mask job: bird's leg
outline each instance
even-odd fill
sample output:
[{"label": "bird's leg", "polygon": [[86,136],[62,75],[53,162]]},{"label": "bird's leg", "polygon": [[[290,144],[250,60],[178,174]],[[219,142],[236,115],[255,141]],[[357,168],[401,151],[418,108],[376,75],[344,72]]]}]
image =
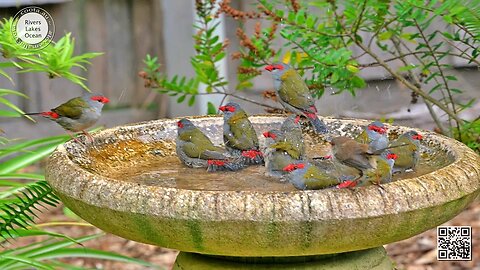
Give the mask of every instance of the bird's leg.
[{"label": "bird's leg", "polygon": [[75,134],[67,130],[66,131],[67,133],[75,142],[80,143],[80,142],[75,136]]},{"label": "bird's leg", "polygon": [[381,179],[379,175],[377,173],[375,181],[372,182],[372,184],[380,188],[384,191],[385,191],[384,187],[382,186],[381,185]]},{"label": "bird's leg", "polygon": [[94,140],[92,136],[86,131],[84,130],[82,130],[82,133],[88,137],[91,143],[92,142],[94,141]]}]

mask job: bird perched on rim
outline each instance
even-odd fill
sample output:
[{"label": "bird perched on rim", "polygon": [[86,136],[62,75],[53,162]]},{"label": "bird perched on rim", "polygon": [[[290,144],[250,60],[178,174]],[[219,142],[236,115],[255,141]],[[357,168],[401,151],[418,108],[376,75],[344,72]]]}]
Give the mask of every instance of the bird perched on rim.
[{"label": "bird perched on rim", "polygon": [[[80,131],[90,138],[91,142],[93,139],[86,129],[94,125],[98,120],[100,118],[102,109],[105,104],[109,102],[108,98],[102,95],[94,94],[86,94],[82,96],[73,98],[55,108],[54,108],[49,111],[34,113],[27,113],[24,115],[40,115],[55,122],[64,128],[68,132],[78,132]],[[73,135],[69,133],[74,140],[78,141]]]},{"label": "bird perched on rim", "polygon": [[276,177],[280,177],[287,173],[287,172],[283,170],[284,167],[290,164],[298,162],[302,162],[302,159],[297,158],[293,158],[287,151],[280,149],[270,147],[271,145],[276,144],[282,142],[284,143],[285,137],[282,131],[274,129],[263,133],[263,136],[267,138],[267,147],[264,152],[265,163],[266,171],[266,175]]},{"label": "bird perched on rim", "polygon": [[394,168],[394,172],[399,171],[404,172],[410,169],[415,169],[420,157],[420,142],[423,138],[423,136],[413,130],[411,130],[401,135],[395,140],[390,143],[388,147],[390,151],[398,156],[395,162]]},{"label": "bird perched on rim", "polygon": [[320,189],[328,187],[334,186],[340,183],[340,180],[330,172],[311,164],[312,163],[295,163],[289,164],[282,169],[287,172],[286,179],[298,189],[304,190],[309,189]]},{"label": "bird perched on rim", "polygon": [[292,114],[285,119],[281,127],[282,139],[274,142],[273,144],[269,145],[269,147],[278,150],[282,150],[287,152],[292,158],[296,160],[300,160],[305,158],[305,146],[301,128],[299,121],[300,117]]},{"label": "bird perched on rim", "polygon": [[234,155],[242,156],[246,164],[263,164],[263,153],[260,151],[258,138],[256,132],[245,111],[241,108],[239,104],[233,102],[229,102],[224,106],[218,107],[224,114],[223,137],[225,145],[228,151]]},{"label": "bird perched on rim", "polygon": [[389,183],[392,179],[393,169],[395,161],[397,158],[396,154],[392,153],[388,150],[386,150],[380,155],[376,155],[371,157],[372,164],[373,168],[364,171],[363,176],[359,181],[359,186],[366,186],[372,184],[379,185],[383,183]]},{"label": "bird perched on rim", "polygon": [[360,143],[368,144],[370,151],[374,152],[383,149],[387,148],[389,141],[387,135],[387,130],[386,126],[382,123],[378,121],[375,121],[366,126],[362,133],[359,134],[354,140]]},{"label": "bird perched on rim", "polygon": [[283,63],[278,63],[266,66],[265,69],[271,73],[274,81],[274,88],[278,97],[279,102],[284,106],[286,110],[296,114],[305,116],[312,124],[316,133],[324,134],[328,132],[328,129],[324,123],[317,116],[317,110],[314,103],[314,100],[305,82],[297,72],[287,64]]},{"label": "bird perched on rim", "polygon": [[178,130],[178,135],[176,139],[176,149],[177,155],[182,162],[189,167],[196,168],[206,167],[208,171],[226,170],[235,171],[243,168],[244,166],[240,160],[237,160],[233,157],[224,149],[214,145],[208,137],[188,119],[183,118],[177,122]]}]

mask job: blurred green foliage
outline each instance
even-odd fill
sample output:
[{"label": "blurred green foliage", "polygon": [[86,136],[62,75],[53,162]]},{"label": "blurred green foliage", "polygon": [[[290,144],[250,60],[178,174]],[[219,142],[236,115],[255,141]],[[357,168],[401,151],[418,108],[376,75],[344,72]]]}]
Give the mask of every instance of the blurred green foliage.
[{"label": "blurred green foliage", "polygon": [[[147,267],[156,267],[151,264],[141,260],[126,257],[112,252],[96,250],[83,247],[75,247],[86,241],[96,239],[104,234],[94,234],[73,239],[63,234],[51,232],[41,228],[51,226],[51,224],[35,224],[38,211],[47,209],[46,206],[58,206],[60,201],[46,181],[43,173],[24,173],[26,168],[43,160],[59,145],[71,138],[67,135],[56,136],[26,141],[6,138],[0,127],[0,245],[5,246],[9,242],[22,237],[44,236],[40,239],[30,244],[11,248],[6,248],[0,251],[0,269],[83,269],[67,263],[63,259],[74,257],[83,257],[112,260],[137,264]],[[101,53],[87,53],[79,55],[74,54],[75,42],[69,33],[62,37],[57,41],[40,50],[27,50],[17,44],[11,33],[13,19],[4,19],[0,24],[0,50],[6,61],[0,63],[0,76],[4,76],[14,83],[6,71],[9,69],[15,72],[43,72],[51,79],[59,77],[65,78],[87,90],[84,78],[75,74],[72,69],[77,67],[83,70],[91,58],[101,55]],[[28,97],[19,91],[1,88],[0,93],[0,118],[7,117],[20,117],[25,113],[8,99],[13,96]],[[81,222],[69,222],[67,226],[86,226]]]}]

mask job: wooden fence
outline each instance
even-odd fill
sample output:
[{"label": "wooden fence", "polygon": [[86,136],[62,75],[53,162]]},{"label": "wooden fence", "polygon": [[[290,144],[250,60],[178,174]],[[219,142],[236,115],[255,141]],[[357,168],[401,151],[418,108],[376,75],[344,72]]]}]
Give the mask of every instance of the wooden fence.
[{"label": "wooden fence", "polygon": [[[76,42],[75,53],[94,52],[104,52],[104,55],[94,58],[91,65],[86,72],[78,70],[79,74],[87,79],[86,83],[92,91],[105,94],[112,100],[111,105],[117,107],[137,107],[152,99],[152,91],[144,87],[142,79],[137,74],[144,66],[142,61],[147,54],[156,55],[162,60],[162,46],[163,42],[162,27],[162,8],[161,1],[139,0],[82,0],[51,4],[60,0],[27,1],[11,0],[0,4],[0,18],[7,18],[13,16],[22,7],[16,7],[17,4],[33,4],[41,7],[48,11],[54,19],[56,31],[54,40],[57,40],[67,32],[71,32]],[[60,102],[79,95],[83,90],[78,86],[65,79],[58,79],[50,80],[44,73],[32,74],[17,74],[11,72],[15,85],[4,78],[0,78],[0,87],[18,89],[30,96],[31,100],[15,100],[25,111],[34,111],[51,108]],[[166,106],[161,106],[160,115],[166,115]]]}]

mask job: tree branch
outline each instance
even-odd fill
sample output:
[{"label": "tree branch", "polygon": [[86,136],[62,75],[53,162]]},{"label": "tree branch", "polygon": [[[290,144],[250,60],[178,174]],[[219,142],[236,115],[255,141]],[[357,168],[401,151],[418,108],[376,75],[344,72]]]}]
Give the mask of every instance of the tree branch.
[{"label": "tree branch", "polygon": [[355,43],[363,50],[372,57],[396,79],[403,83],[407,87],[416,93],[421,96],[426,100],[437,106],[454,119],[460,123],[464,121],[461,119],[447,107],[438,101],[422,91],[422,90],[415,86],[399,74],[394,71],[388,64],[377,55],[368,48],[361,42],[360,42],[353,37],[355,36],[351,36]]}]

